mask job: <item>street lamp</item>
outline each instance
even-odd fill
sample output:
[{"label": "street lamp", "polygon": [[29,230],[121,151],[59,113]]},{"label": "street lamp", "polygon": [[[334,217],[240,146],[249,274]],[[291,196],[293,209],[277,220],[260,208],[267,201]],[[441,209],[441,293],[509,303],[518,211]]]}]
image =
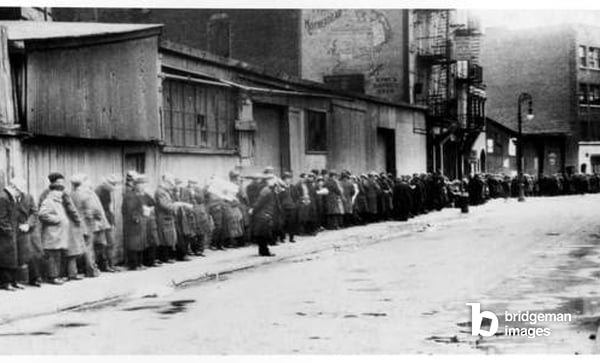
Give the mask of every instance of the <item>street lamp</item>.
[{"label": "street lamp", "polygon": [[524,192],[525,194],[524,187],[523,162],[523,153],[522,148],[523,144],[522,135],[522,105],[526,100],[528,103],[528,109],[526,117],[527,121],[533,120],[534,116],[532,108],[532,98],[530,94],[526,93],[521,93],[518,98],[518,132],[517,155],[517,161],[518,183],[519,193],[518,202],[525,202]]}]

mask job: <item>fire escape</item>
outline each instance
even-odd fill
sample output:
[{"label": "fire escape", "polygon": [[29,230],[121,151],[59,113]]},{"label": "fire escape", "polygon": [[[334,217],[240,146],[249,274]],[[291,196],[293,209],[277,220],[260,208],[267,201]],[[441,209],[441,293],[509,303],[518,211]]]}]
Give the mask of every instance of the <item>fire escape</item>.
[{"label": "fire escape", "polygon": [[[483,79],[482,68],[472,59],[465,60],[465,54],[456,54],[455,45],[458,39],[477,39],[476,34],[477,30],[470,28],[468,24],[454,24],[454,10],[450,9],[414,10],[413,26],[414,30],[414,49],[416,56],[415,99],[417,103],[427,106],[427,125],[430,145],[429,170],[440,170],[452,177],[461,177],[464,172],[464,160],[468,158],[473,144],[483,129],[485,116],[484,111],[485,94],[482,83]],[[449,141],[457,146],[453,150],[443,148]],[[448,155],[451,151],[455,155]]]}]

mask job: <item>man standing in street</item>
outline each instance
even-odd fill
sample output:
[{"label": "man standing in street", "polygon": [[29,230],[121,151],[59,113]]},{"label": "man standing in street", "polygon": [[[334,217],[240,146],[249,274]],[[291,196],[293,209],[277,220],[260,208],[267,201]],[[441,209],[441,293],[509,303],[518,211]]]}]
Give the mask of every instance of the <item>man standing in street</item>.
[{"label": "man standing in street", "polygon": [[23,224],[20,225],[18,219],[19,199],[22,192],[13,180],[0,193],[0,287],[5,290],[9,290],[22,289],[23,287],[17,283],[17,274],[19,266],[18,251],[18,244],[17,239],[19,231],[24,231],[28,228]]},{"label": "man standing in street", "polygon": [[292,174],[289,172],[285,172],[282,176],[283,184],[280,195],[281,207],[283,209],[284,219],[284,233],[289,236],[289,242],[295,242],[294,236],[298,234],[299,219],[298,218],[298,207],[300,203],[300,195],[296,186],[292,184]]},{"label": "man standing in street", "polygon": [[252,237],[254,241],[258,246],[260,256],[275,256],[269,250],[269,244],[274,240],[273,232],[274,214],[276,206],[276,196],[274,190],[276,179],[274,175],[265,175],[263,176],[267,181],[266,185],[261,189],[255,202],[249,212],[251,216],[252,220],[251,224],[252,228]]},{"label": "man standing in street", "polygon": [[175,178],[170,174],[164,174],[161,179],[161,182],[155,193],[155,213],[157,226],[157,230],[160,242],[159,247],[159,259],[163,262],[172,263],[177,243],[177,233],[175,221],[176,212],[182,206],[192,207],[187,203],[178,202],[174,201],[172,192],[175,187]]},{"label": "man standing in street", "polygon": [[108,224],[108,228],[104,230],[106,245],[106,255],[107,259],[106,262],[108,270],[114,270],[112,256],[114,245],[115,218],[113,210],[113,197],[114,191],[120,182],[120,178],[115,175],[110,175],[104,179],[104,180],[95,190],[103,208]]},{"label": "man standing in street", "polygon": [[19,228],[17,238],[19,254],[19,265],[23,266],[27,264],[28,272],[28,281],[31,286],[41,287],[41,264],[44,253],[39,236],[37,227],[38,225],[38,209],[34,201],[33,197],[25,192],[26,188],[25,180],[21,178],[14,178],[11,182],[20,193],[18,198],[17,219]]}]

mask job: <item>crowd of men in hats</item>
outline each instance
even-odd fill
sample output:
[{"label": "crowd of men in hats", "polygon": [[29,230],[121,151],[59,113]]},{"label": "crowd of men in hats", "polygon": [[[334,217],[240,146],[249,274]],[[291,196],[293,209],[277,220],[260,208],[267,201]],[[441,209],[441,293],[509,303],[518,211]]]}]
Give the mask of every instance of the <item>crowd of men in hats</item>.
[{"label": "crowd of men in hats", "polygon": [[[196,180],[183,181],[170,174],[163,174],[155,191],[148,190],[149,178],[130,170],[126,176],[121,207],[125,263],[130,270],[143,269],[177,261],[189,260],[191,256],[204,256],[207,249],[220,250],[257,244],[260,256],[274,256],[268,247],[287,241],[294,243],[297,235],[315,235],[321,231],[392,220],[403,221],[418,215],[465,203],[473,205],[481,204],[491,198],[518,196],[518,180],[504,175],[478,174],[466,179],[451,181],[440,173],[415,174],[396,177],[391,174],[373,172],[358,175],[346,170],[314,170],[300,174],[297,182],[288,171],[277,177],[272,167],[267,167],[262,173],[243,177],[236,171],[229,172],[229,181],[213,177],[203,186]],[[70,179],[71,187],[67,190],[65,177],[59,173],[51,173],[48,177],[49,185],[36,202],[26,191],[26,182],[20,178],[13,178],[0,193],[0,288],[8,290],[24,288],[18,281],[21,271],[31,286],[40,286],[43,281],[56,284],[115,271],[112,259],[114,242],[115,218],[113,211],[115,189],[121,182],[118,176],[108,176],[95,189],[86,174],[75,174]],[[550,195],[600,192],[600,176],[579,174],[566,176],[557,175],[536,178],[526,175],[524,182],[526,195]]]}]

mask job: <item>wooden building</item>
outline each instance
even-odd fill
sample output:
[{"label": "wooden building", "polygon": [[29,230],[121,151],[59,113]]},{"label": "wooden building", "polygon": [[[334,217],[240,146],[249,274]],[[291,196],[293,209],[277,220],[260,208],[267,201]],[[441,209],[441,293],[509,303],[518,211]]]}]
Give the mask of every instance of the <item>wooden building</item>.
[{"label": "wooden building", "polygon": [[[76,172],[87,173],[96,184],[110,174],[123,174],[132,169],[149,174],[153,188],[162,173],[169,172],[184,180],[192,178],[204,182],[214,176],[226,179],[229,171],[236,169],[247,175],[262,171],[267,166],[273,166],[278,173],[290,169],[295,175],[311,169],[349,169],[356,172],[375,170],[402,173],[423,172],[426,168],[425,108],[399,103],[393,103],[374,97],[337,91],[318,83],[270,73],[261,68],[178,44],[160,40],[161,25],[1,21],[0,26],[4,49],[0,47],[0,79],[11,81],[0,84],[0,149],[0,176],[3,181],[16,174],[26,178],[30,192],[36,197],[47,187],[47,175],[54,171],[63,172],[68,178]],[[115,214],[120,217],[120,193],[116,193]]]}]

